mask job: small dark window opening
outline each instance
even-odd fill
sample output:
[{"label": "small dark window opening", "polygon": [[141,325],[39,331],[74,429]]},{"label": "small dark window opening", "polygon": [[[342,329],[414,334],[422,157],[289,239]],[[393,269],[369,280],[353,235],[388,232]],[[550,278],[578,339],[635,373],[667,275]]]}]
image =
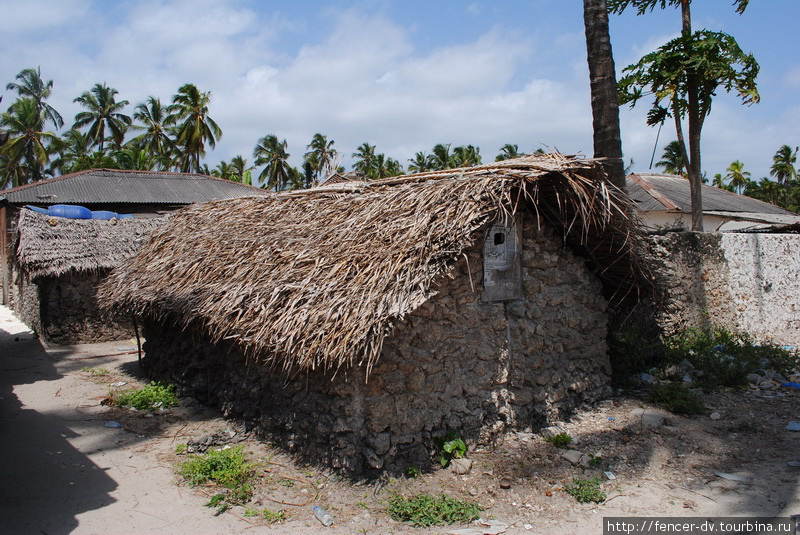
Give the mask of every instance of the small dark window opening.
[{"label": "small dark window opening", "polygon": [[494,236],[494,245],[500,245],[504,244],[505,240],[505,234],[503,233],[496,233]]}]

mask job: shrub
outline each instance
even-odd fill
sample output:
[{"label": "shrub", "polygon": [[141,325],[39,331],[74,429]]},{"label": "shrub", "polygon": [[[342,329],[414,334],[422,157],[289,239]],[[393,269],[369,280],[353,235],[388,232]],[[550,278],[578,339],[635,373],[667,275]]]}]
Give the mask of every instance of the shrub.
[{"label": "shrub", "polygon": [[133,408],[139,410],[154,410],[164,408],[164,409],[179,405],[178,400],[174,392],[174,385],[163,385],[152,381],[151,384],[139,389],[131,389],[118,393],[114,395],[115,401],[118,406]]},{"label": "shrub", "polygon": [[625,325],[618,325],[610,330],[607,338],[609,357],[612,368],[612,385],[625,387],[631,386],[631,377],[659,365],[663,360],[665,348],[660,336],[658,329],[646,321],[649,317],[645,314],[644,318]]},{"label": "shrub", "polygon": [[672,363],[677,363],[686,359],[698,370],[704,372],[698,379],[699,384],[705,388],[711,388],[719,386],[736,387],[747,385],[747,375],[761,369],[772,368],[783,374],[791,372],[797,363],[797,356],[784,348],[771,344],[757,344],[745,333],[734,333],[724,328],[715,327],[707,329],[691,329],[670,337],[666,339],[666,361]]},{"label": "shrub", "polygon": [[573,437],[567,433],[562,432],[555,435],[548,436],[544,438],[545,441],[559,448],[567,448],[573,441]]},{"label": "shrub", "polygon": [[459,500],[442,494],[438,499],[424,493],[408,498],[397,495],[390,498],[388,504],[388,513],[393,520],[410,523],[415,526],[438,526],[457,523],[467,523],[478,518],[481,510],[478,504],[464,500]]},{"label": "shrub", "polygon": [[704,413],[705,409],[703,404],[691,390],[684,385],[677,383],[663,383],[653,388],[648,396],[648,401],[662,406],[669,411],[676,414],[693,415]]},{"label": "shrub", "polygon": [[566,492],[580,503],[587,503],[591,502],[600,503],[606,499],[606,494],[600,489],[601,481],[599,477],[595,477],[588,479],[573,479],[572,485],[564,488]]}]

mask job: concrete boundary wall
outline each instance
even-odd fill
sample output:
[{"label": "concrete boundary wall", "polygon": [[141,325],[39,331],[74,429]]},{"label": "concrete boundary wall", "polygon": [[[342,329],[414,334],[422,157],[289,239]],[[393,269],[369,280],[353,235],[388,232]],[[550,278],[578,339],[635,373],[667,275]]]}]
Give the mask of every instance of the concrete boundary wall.
[{"label": "concrete boundary wall", "polygon": [[683,328],[719,325],[737,331],[747,332],[759,341],[770,341],[785,345],[800,346],[800,234],[704,233],[680,232],[649,238],[648,253],[655,261],[658,284],[666,295],[656,303],[659,322],[669,333]]}]

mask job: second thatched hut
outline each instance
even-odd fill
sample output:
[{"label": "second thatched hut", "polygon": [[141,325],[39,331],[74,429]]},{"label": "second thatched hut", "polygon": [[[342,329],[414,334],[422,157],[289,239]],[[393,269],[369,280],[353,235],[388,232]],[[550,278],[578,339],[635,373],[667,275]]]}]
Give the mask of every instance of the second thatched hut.
[{"label": "second thatched hut", "polygon": [[605,339],[608,302],[634,290],[639,273],[633,252],[636,237],[622,196],[606,183],[597,163],[557,156],[519,158],[490,165],[394,178],[342,189],[326,188],[191,207],[170,219],[131,262],[117,269],[101,290],[103,301],[118,311],[141,317],[146,338],[144,363],[155,377],[177,382],[184,392],[222,408],[227,415],[244,418],[270,439],[313,460],[353,473],[428,464],[434,437],[453,430],[470,443],[488,443],[509,428],[534,428],[605,391],[610,370]]}]

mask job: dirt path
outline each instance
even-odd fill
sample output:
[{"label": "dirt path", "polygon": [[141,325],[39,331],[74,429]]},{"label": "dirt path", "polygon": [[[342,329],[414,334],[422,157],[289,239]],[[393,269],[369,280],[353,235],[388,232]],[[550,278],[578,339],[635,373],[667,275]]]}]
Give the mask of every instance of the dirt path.
[{"label": "dirt path", "polygon": [[[603,516],[768,516],[800,513],[799,468],[789,468],[786,461],[800,460],[800,434],[784,430],[788,420],[800,420],[800,394],[791,391],[719,393],[705,397],[706,404],[720,414],[720,419],[671,417],[656,429],[646,429],[629,414],[642,403],[634,399],[615,399],[581,411],[561,428],[577,439],[576,449],[602,457],[603,468],[581,469],[562,459],[562,451],[544,442],[538,434],[512,434],[490,451],[471,451],[472,470],[459,477],[444,469],[414,478],[391,478],[358,485],[302,463],[242,433],[242,429],[186,399],[180,408],[150,415],[111,408],[102,404],[114,382],[141,383],[131,341],[46,349],[5,307],[0,307],[0,458],[3,462],[0,489],[0,534],[136,534],[363,533],[448,533],[450,528],[415,529],[389,520],[385,511],[386,499],[394,493],[442,492],[481,503],[485,516],[507,524],[506,533],[547,534],[602,533]],[[253,507],[285,510],[290,517],[285,523],[268,526],[244,517],[242,507],[217,516],[206,506],[211,489],[190,489],[175,479],[176,445],[228,429],[238,432],[231,441],[241,443],[261,468]],[[609,500],[603,504],[578,504],[562,490],[574,477],[590,477],[610,469],[618,479],[602,483]],[[326,506],[337,519],[333,527],[324,528],[311,517],[311,502]],[[744,483],[725,480],[715,475],[717,471],[741,474],[751,481]],[[104,426],[111,420],[121,422],[123,429]],[[499,488],[503,477],[511,484],[509,489]]]}]

